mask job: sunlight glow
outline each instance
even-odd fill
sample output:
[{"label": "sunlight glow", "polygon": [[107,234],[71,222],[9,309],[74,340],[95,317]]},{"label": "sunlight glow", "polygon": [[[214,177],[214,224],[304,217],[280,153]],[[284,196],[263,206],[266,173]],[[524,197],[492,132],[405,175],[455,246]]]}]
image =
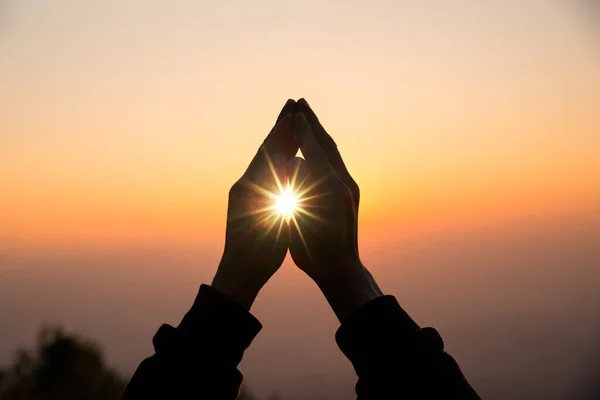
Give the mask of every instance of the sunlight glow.
[{"label": "sunlight glow", "polygon": [[[300,225],[326,222],[323,218],[309,209],[315,207],[314,200],[326,195],[326,192],[314,192],[324,180],[311,181],[306,178],[298,179],[299,163],[289,178],[282,182],[277,173],[268,153],[264,152],[266,162],[269,168],[276,186],[275,190],[264,187],[259,183],[243,179],[242,184],[265,200],[258,203],[256,208],[247,210],[234,218],[251,218],[255,219],[249,230],[260,228],[264,229],[264,237],[275,235],[274,245],[278,242],[285,226],[296,232],[310,258],[310,253]],[[275,185],[271,183],[271,188]]]},{"label": "sunlight glow", "polygon": [[289,186],[280,192],[281,193],[275,197],[275,208],[279,214],[285,217],[291,217],[297,209],[297,205],[298,199],[292,188]]}]

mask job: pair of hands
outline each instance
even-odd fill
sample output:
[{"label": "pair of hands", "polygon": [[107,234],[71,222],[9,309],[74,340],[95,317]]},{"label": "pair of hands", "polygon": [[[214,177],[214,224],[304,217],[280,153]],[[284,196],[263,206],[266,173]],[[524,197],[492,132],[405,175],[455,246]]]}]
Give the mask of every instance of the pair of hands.
[{"label": "pair of hands", "polygon": [[[296,265],[315,281],[324,294],[340,321],[344,321],[349,314],[365,303],[382,295],[371,275],[361,263],[358,252],[357,228],[359,197],[359,188],[347,170],[335,143],[319,122],[318,118],[305,100],[287,100],[275,124],[242,177],[233,185],[229,193],[226,237],[224,253],[211,286],[227,295],[248,310],[262,287],[282,265],[288,249]],[[273,210],[274,198],[288,183],[298,196],[298,206],[291,217],[286,218]],[[294,157],[299,148],[306,159]]]}]

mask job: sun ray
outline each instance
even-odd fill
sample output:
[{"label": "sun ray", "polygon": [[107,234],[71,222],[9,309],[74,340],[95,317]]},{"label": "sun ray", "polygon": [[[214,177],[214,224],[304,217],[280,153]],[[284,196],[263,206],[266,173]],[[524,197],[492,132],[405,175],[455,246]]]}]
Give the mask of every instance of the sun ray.
[{"label": "sun ray", "polygon": [[252,231],[265,222],[270,218],[275,216],[275,212],[271,212],[263,218],[261,219],[252,226],[250,227],[248,231]]},{"label": "sun ray", "polygon": [[306,224],[308,225],[310,222],[305,215],[301,214],[302,213],[298,213],[296,214],[295,215],[296,219],[299,224],[301,223]]},{"label": "sun ray", "polygon": [[306,203],[305,203],[301,205],[304,209],[322,209],[327,208],[327,206],[322,204]]},{"label": "sun ray", "polygon": [[291,186],[295,188],[295,192],[298,192],[302,187],[304,185],[308,178],[308,175],[305,175],[301,182],[298,184],[296,186],[295,182],[294,185]]},{"label": "sun ray", "polygon": [[[290,181],[290,187],[294,188],[295,186],[296,188],[296,182],[299,170],[300,164],[301,163],[298,163],[297,162],[292,175],[292,179]],[[305,176],[301,184],[297,186],[301,186],[304,181],[306,180],[306,176]]]},{"label": "sun ray", "polygon": [[276,207],[274,206],[276,205],[272,205],[264,207],[258,209],[247,211],[234,216],[230,218],[230,219],[234,220],[253,216],[269,211],[274,211]]},{"label": "sun ray", "polygon": [[293,222],[297,230],[298,234],[305,249],[309,258],[312,260],[312,258],[305,239],[303,234],[298,223],[296,219],[296,216],[292,214],[291,219]]},{"label": "sun ray", "polygon": [[298,211],[303,214],[316,220],[323,223],[326,223],[326,220],[307,210],[303,208],[298,206],[296,209]]},{"label": "sun ray", "polygon": [[299,187],[296,192],[296,196],[300,198],[321,184],[326,180],[326,178],[322,178],[322,179],[317,180],[311,184],[306,188]]},{"label": "sun ray", "polygon": [[274,218],[272,222],[270,223],[269,224],[263,236],[263,239],[266,238],[274,227],[277,221],[282,219],[280,218]]},{"label": "sun ray", "polygon": [[321,217],[312,210],[319,207],[319,202],[313,201],[329,194],[325,187],[317,192],[313,190],[325,182],[326,178],[315,180],[309,179],[308,175],[304,176],[301,182],[299,182],[300,170],[298,163],[291,175],[287,177],[285,182],[281,181],[269,154],[265,152],[264,155],[270,172],[277,187],[267,186],[272,187],[272,191],[249,179],[245,179],[240,182],[245,187],[261,196],[251,199],[250,207],[233,218],[238,219],[248,217],[252,221],[243,228],[247,232],[253,231],[259,227],[264,228],[263,238],[270,237],[276,232],[274,246],[280,241],[283,230],[284,224],[290,226],[292,223],[307,253],[310,258],[309,249],[302,228],[311,228],[311,223],[315,222],[327,224],[326,220]]},{"label": "sun ray", "polygon": [[248,179],[243,179],[242,181],[241,179],[241,184],[252,190],[257,193],[260,194],[264,195],[270,198],[272,198],[276,197],[276,195],[270,191],[256,183]]},{"label": "sun ray", "polygon": [[284,218],[280,218],[280,222],[276,237],[274,243],[274,247],[275,247],[279,240],[282,230],[284,222]]},{"label": "sun ray", "polygon": [[307,202],[307,201],[319,198],[324,196],[328,194],[329,193],[321,193],[313,195],[306,197],[300,197],[296,200],[298,204]]},{"label": "sun ray", "polygon": [[279,190],[280,192],[284,190],[282,184],[276,171],[272,161],[267,151],[263,149],[265,157],[265,158]]}]

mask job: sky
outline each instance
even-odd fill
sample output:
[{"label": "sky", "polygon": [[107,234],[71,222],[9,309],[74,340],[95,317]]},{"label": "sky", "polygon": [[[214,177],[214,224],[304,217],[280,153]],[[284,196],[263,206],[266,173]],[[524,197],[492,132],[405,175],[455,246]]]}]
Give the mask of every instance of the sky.
[{"label": "sky", "polygon": [[[1,323],[0,363],[8,359],[12,348],[32,337],[41,320],[52,319],[100,338],[113,362],[129,374],[149,349],[151,334],[163,319],[178,322],[200,283],[210,281],[222,250],[228,188],[240,177],[288,98],[306,97],[337,144],[350,171],[361,188],[360,252],[383,288],[404,299],[426,323],[446,328],[469,373],[479,374],[487,364],[463,339],[465,322],[480,323],[469,343],[493,345],[494,324],[551,323],[550,309],[561,304],[578,325],[600,308],[593,296],[593,283],[600,283],[600,115],[600,55],[597,7],[590,2],[561,0],[453,1],[244,1],[0,0],[0,313]],[[298,377],[319,372],[335,397],[339,390],[352,390],[352,372],[333,344],[334,317],[319,294],[288,260],[284,269],[266,287],[253,311],[264,322],[266,339],[259,339],[244,362],[258,392],[278,390],[285,394],[303,390]],[[516,361],[492,366],[480,382],[503,382]],[[316,332],[294,334],[309,315],[323,322]],[[285,346],[298,350],[297,365],[277,357]],[[152,294],[157,290],[173,290],[173,296],[163,304]],[[310,344],[323,351],[312,359],[301,350]],[[444,303],[458,307],[453,313],[439,310]],[[515,335],[515,343],[525,343],[528,332]],[[557,291],[570,300],[555,305]],[[129,348],[123,342],[142,341],[146,344]],[[497,354],[507,342],[487,349]]]}]

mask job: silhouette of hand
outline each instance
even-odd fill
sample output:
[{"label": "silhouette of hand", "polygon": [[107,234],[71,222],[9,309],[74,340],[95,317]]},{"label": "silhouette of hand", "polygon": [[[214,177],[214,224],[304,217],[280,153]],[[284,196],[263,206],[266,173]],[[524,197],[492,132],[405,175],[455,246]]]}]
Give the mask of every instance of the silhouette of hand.
[{"label": "silhouette of hand", "polygon": [[285,184],[287,160],[294,156],[298,148],[293,136],[293,123],[296,104],[294,100],[288,100],[281,112],[274,127],[260,147],[245,173],[232,187],[229,193],[225,248],[220,264],[212,284],[213,287],[240,303],[244,308],[249,309],[260,289],[277,270],[281,265],[287,252],[289,235],[283,219],[271,209],[273,199],[270,193],[279,194],[279,184]]},{"label": "silhouette of hand", "polygon": [[296,157],[288,160],[288,175],[301,196],[300,207],[290,225],[290,253],[297,266],[311,277],[321,289],[341,322],[353,311],[366,302],[382,295],[371,275],[362,264],[359,257],[357,235],[358,209],[360,195],[358,186],[347,170],[335,143],[325,130],[308,104],[303,98],[297,102],[297,111],[294,122],[294,130],[305,160]]}]

